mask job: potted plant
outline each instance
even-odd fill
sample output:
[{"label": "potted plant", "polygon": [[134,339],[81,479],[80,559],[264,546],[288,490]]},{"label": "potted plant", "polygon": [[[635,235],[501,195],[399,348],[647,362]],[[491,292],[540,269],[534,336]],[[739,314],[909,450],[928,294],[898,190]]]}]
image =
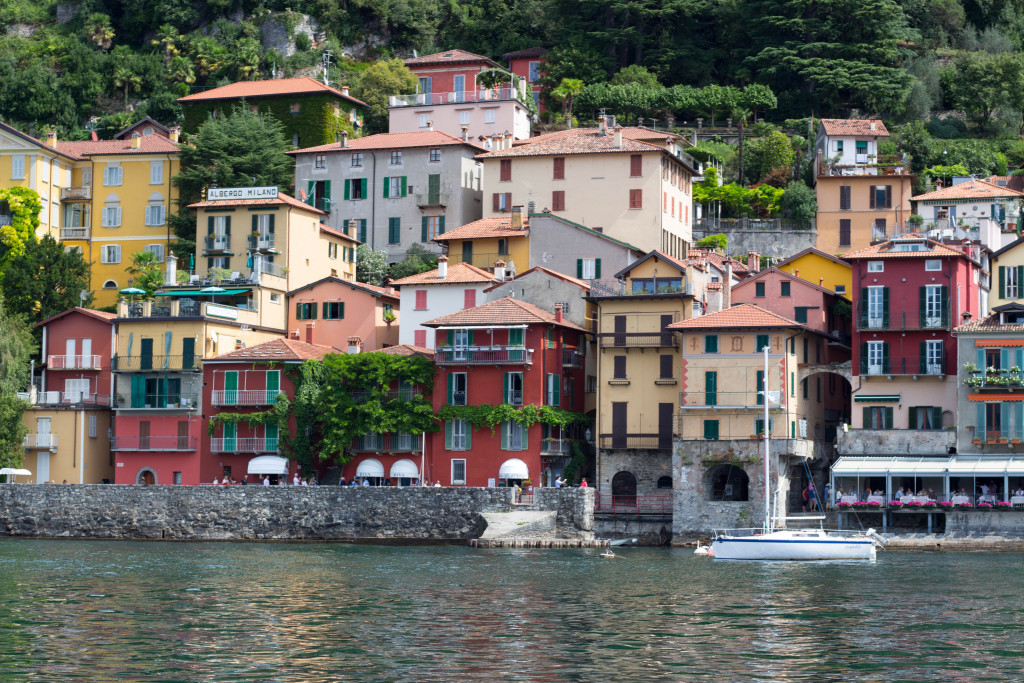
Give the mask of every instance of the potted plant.
[{"label": "potted plant", "polygon": [[905,506],[902,501],[897,499],[890,500],[889,507],[893,509],[899,509]]}]

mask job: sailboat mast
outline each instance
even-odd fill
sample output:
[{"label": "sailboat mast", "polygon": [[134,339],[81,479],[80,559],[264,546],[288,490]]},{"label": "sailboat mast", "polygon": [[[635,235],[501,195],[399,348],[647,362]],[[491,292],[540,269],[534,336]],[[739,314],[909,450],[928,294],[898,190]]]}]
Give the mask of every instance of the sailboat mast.
[{"label": "sailboat mast", "polygon": [[769,471],[770,432],[769,411],[768,374],[768,348],[767,344],[763,349],[764,366],[762,391],[764,412],[763,423],[764,445],[764,476],[765,498],[765,528],[767,532],[771,532],[773,528],[771,515],[770,494]]}]

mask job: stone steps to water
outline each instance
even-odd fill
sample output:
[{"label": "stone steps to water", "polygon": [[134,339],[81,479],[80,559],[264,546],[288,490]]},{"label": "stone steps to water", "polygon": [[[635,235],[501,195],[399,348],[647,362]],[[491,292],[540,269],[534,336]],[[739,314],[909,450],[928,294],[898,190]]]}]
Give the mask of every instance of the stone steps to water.
[{"label": "stone steps to water", "polygon": [[609,539],[593,539],[589,540],[575,539],[540,538],[477,538],[468,540],[468,546],[475,548],[546,548],[550,549],[565,548],[604,548],[609,547]]},{"label": "stone steps to water", "polygon": [[481,538],[492,539],[531,538],[557,538],[556,515],[555,511],[535,510],[518,510],[514,509],[507,511],[491,511],[483,512],[482,516],[487,523],[485,531],[481,534]]}]

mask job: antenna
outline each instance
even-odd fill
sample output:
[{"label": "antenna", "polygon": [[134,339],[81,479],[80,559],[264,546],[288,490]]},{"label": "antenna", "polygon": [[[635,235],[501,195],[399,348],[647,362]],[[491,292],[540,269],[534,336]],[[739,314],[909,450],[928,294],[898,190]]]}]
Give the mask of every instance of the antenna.
[{"label": "antenna", "polygon": [[323,76],[323,82],[325,85],[329,85],[328,78],[328,74],[330,65],[331,57],[331,50],[328,49],[324,51],[322,58]]}]

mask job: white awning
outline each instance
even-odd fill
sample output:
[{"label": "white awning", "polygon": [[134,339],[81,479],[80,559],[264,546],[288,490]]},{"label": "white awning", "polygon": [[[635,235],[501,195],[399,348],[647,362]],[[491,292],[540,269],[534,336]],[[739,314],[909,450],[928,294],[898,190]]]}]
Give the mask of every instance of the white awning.
[{"label": "white awning", "polygon": [[419,479],[419,474],[418,468],[414,462],[408,459],[402,459],[395,462],[390,469],[390,478],[406,478]]},{"label": "white awning", "polygon": [[897,457],[892,458],[878,457],[841,457],[832,468],[833,476],[883,476],[889,474],[911,474],[919,476],[944,476],[948,465],[949,459],[945,457],[939,458]]},{"label": "white awning", "polygon": [[525,479],[529,478],[528,466],[522,460],[513,458],[505,461],[500,467],[498,477],[500,479]]},{"label": "white awning", "polygon": [[254,458],[248,462],[248,474],[275,474],[279,475],[288,473],[288,460],[282,457],[270,455],[265,455]]},{"label": "white awning", "polygon": [[1024,460],[1015,458],[1011,456],[1003,457],[968,457],[958,456],[950,459],[948,470],[950,474],[963,476],[982,475],[1001,475],[1005,473],[1011,473],[1015,474],[1024,472]]},{"label": "white awning", "polygon": [[372,477],[381,478],[385,477],[385,471],[381,462],[373,458],[367,458],[358,464],[355,477]]}]

